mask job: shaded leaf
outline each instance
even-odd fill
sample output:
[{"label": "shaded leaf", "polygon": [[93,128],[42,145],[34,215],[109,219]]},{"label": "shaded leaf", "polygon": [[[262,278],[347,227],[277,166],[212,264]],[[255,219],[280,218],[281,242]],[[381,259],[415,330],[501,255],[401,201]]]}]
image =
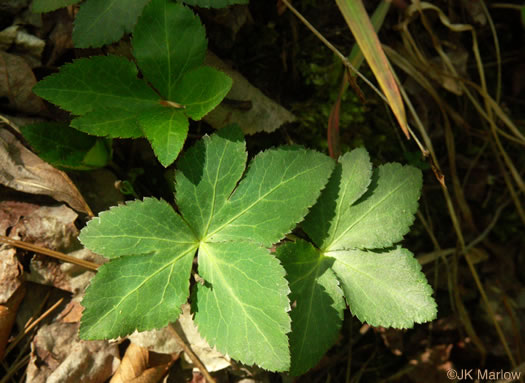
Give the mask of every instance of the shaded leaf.
[{"label": "shaded leaf", "polygon": [[346,307],[338,280],[331,268],[334,259],[325,257],[309,243],[299,239],[296,243],[288,243],[277,248],[277,254],[287,273],[286,277],[291,290],[290,299],[294,307],[291,312],[292,326],[292,331],[289,335],[290,341],[291,361],[290,374],[297,376],[302,374],[319,362],[322,357],[334,343],[339,333],[343,318],[343,312]]},{"label": "shaded leaf", "polygon": [[137,78],[138,71],[135,65],[124,57],[110,56],[97,56],[89,58],[78,59],[61,67],[59,72],[43,79],[33,88],[33,92],[45,99],[76,115],[80,115],[103,108],[116,108],[131,112],[144,108],[144,105],[155,105],[159,98],[153,90],[144,82]]},{"label": "shaded leaf", "polygon": [[176,159],[180,152],[186,139],[188,130],[189,122],[183,111],[178,109],[163,107],[159,105],[157,108],[141,113],[139,120],[139,125],[141,126],[144,136],[149,140],[157,158],[163,166],[167,167]]},{"label": "shaded leaf", "polygon": [[392,250],[379,252],[373,251],[351,250],[343,250],[325,254],[335,258],[333,269],[341,281],[345,296],[352,312],[362,321],[374,326],[379,326],[401,328],[410,328],[416,323],[422,323],[435,319],[437,312],[436,304],[432,297],[432,290],[421,270],[421,266],[409,251],[399,247]]},{"label": "shaded leaf", "polygon": [[149,0],[88,0],[83,2],[76,16],[75,23],[75,27],[73,31],[73,40],[75,47],[80,48],[99,47],[103,45],[118,41],[125,33],[130,33],[137,21],[138,17]]},{"label": "shaded leaf", "polygon": [[164,0],[152,0],[145,8],[134,30],[132,43],[133,47],[133,53],[142,72],[164,98],[177,102],[173,97],[177,84],[182,78],[183,74],[201,65],[204,59],[207,46],[205,30],[199,19],[190,9],[179,4]]},{"label": "shaded leaf", "polygon": [[316,204],[312,209],[302,225],[307,234],[319,248],[323,249],[330,245],[335,235],[345,223],[346,217],[351,206],[356,201],[365,193],[370,183],[372,172],[372,166],[367,151],[362,148],[358,148],[340,157],[327,185]]},{"label": "shaded leaf", "polygon": [[183,0],[181,1],[189,5],[196,6],[204,8],[224,8],[236,4],[248,4],[250,0]]},{"label": "shaded leaf", "polygon": [[83,169],[100,167],[105,166],[110,159],[111,155],[110,151],[103,139],[93,137],[71,128],[64,124],[47,122],[22,126],[20,129],[24,137],[41,158],[47,162],[60,167],[76,169]]},{"label": "shaded leaf", "polygon": [[78,3],[81,0],[33,0],[31,7],[31,10],[36,13],[50,12],[51,11],[64,7]]},{"label": "shaded leaf", "polygon": [[232,85],[232,80],[226,74],[208,66],[201,66],[187,73],[181,79],[172,95],[172,99],[185,106],[185,114],[194,120],[199,120],[218,105],[223,99],[229,91]]},{"label": "shaded leaf", "polygon": [[135,110],[131,111],[126,109],[102,107],[96,109],[72,120],[71,126],[78,130],[93,135],[114,138],[136,138],[144,135],[137,121],[139,114],[150,108],[141,109],[138,105]]}]

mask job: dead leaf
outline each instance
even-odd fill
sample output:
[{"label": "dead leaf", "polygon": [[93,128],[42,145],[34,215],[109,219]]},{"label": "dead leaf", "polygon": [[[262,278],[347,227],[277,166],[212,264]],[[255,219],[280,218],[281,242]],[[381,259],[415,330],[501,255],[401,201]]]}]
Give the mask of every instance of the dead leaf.
[{"label": "dead leaf", "polygon": [[[208,344],[206,340],[202,338],[193,320],[189,303],[182,306],[182,313],[178,320],[174,326],[178,329],[180,334],[205,366],[209,372],[215,372],[230,366],[231,364],[229,357],[219,352]],[[191,364],[191,360],[185,355],[186,361]]]},{"label": "dead leaf", "polygon": [[41,327],[31,345],[31,355],[27,371],[27,382],[38,383],[52,382],[71,383],[96,383],[103,382],[110,378],[120,363],[117,344],[110,344],[106,341],[85,341],[77,339],[78,323],[69,323],[56,322]]},{"label": "dead leaf", "polygon": [[93,214],[91,210],[76,187],[65,173],[54,168],[42,160],[22,145],[16,138],[16,137],[5,129],[0,129],[0,162],[3,166],[0,169],[0,183],[13,189],[27,193],[44,195],[48,195],[56,200],[66,202],[74,209],[88,214],[92,216]]},{"label": "dead leaf", "polygon": [[166,327],[161,329],[141,332],[136,332],[127,337],[134,343],[137,345],[159,353],[169,354],[183,351],[183,350],[172,335],[170,331]]},{"label": "dead leaf", "polygon": [[[27,275],[27,280],[33,282],[43,285],[49,285],[77,295],[83,292],[87,287],[91,279],[96,272],[87,270],[81,266],[70,263],[60,263],[55,260],[45,256],[37,255],[31,260],[30,267],[31,273]],[[93,253],[86,249],[82,249],[68,254],[67,255],[88,261],[98,264],[102,264],[107,260]]]},{"label": "dead leaf", "polygon": [[11,227],[10,238],[19,239],[29,243],[55,250],[65,250],[70,249],[79,232],[75,225],[75,222],[78,216],[74,211],[65,205],[58,206],[36,206],[32,211],[28,212],[19,218],[17,223]]},{"label": "dead leaf", "polygon": [[25,29],[20,28],[17,33],[12,51],[14,53],[18,56],[23,58],[30,68],[33,68],[41,66],[41,62],[42,54],[46,44],[45,41],[29,33]]},{"label": "dead leaf", "polygon": [[50,47],[50,54],[45,66],[49,67],[55,65],[56,61],[60,59],[68,49],[73,48],[72,36],[73,20],[71,15],[66,8],[62,8],[48,15],[45,20],[47,22],[53,22],[54,25],[48,39]]},{"label": "dead leaf", "polygon": [[66,306],[59,315],[57,319],[64,323],[79,323],[81,319],[83,310],[79,300],[71,300]]},{"label": "dead leaf", "polygon": [[[182,306],[182,313],[174,325],[185,341],[199,358],[209,372],[215,372],[231,365],[229,357],[224,355],[213,348],[201,337],[196,326],[193,321],[190,305],[186,304]],[[173,337],[167,327],[163,329],[143,332],[136,332],[128,337],[134,343],[155,352],[160,353],[169,354],[182,351],[182,349]],[[185,356],[187,363],[192,364],[191,360]]]},{"label": "dead leaf", "polygon": [[21,275],[22,277],[22,267],[16,257],[16,250],[5,246],[0,246],[0,257],[1,261],[0,266],[0,304],[6,303],[14,294],[18,290],[22,284]]},{"label": "dead leaf", "polygon": [[160,381],[167,372],[169,368],[178,357],[178,354],[172,355],[152,353],[145,348],[139,346],[133,343],[130,343],[118,369],[110,381],[110,383],[154,383]]},{"label": "dead leaf", "polygon": [[22,217],[30,214],[39,207],[34,204],[25,202],[8,200],[8,197],[6,197],[2,194],[0,194],[0,198],[6,199],[0,202],[0,235],[6,235],[8,231],[17,224]]},{"label": "dead leaf", "polygon": [[0,51],[5,51],[9,49],[14,42],[16,37],[19,26],[17,25],[13,25],[9,27],[8,27],[1,31],[0,32]]},{"label": "dead leaf", "polygon": [[22,273],[22,268],[16,257],[16,250],[10,248],[0,247],[0,336],[0,360],[3,358],[6,346],[11,333],[11,330],[14,323],[19,306],[25,294],[25,289],[22,283],[21,277]]},{"label": "dead leaf", "polygon": [[0,51],[0,97],[5,97],[9,102],[7,107],[25,112],[35,114],[41,112],[45,107],[43,101],[32,92],[33,87],[37,81],[30,67],[23,58],[15,55]]},{"label": "dead leaf", "polygon": [[[206,122],[216,129],[219,129],[231,123],[237,123],[242,129],[245,134],[251,135],[258,132],[272,132],[279,128],[283,124],[295,121],[296,117],[290,112],[266,96],[257,88],[250,84],[248,80],[221,60],[216,56],[209,52],[204,63],[224,72],[233,79],[233,85],[226,98],[240,103],[244,107],[239,107],[224,102],[203,118]],[[247,109],[244,105],[252,105]]]}]

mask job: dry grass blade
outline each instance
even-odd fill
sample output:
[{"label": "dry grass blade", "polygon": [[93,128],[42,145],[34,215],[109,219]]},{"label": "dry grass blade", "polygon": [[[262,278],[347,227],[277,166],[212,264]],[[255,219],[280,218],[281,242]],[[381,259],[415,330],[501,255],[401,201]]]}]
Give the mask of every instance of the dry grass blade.
[{"label": "dry grass blade", "polygon": [[373,26],[361,0],[335,0],[355,38],[365,58],[377,79],[400,126],[407,138],[411,138],[410,137],[404,104],[391,67],[382,48],[379,40]]},{"label": "dry grass blade", "polygon": [[[496,158],[502,157],[513,178],[519,189],[523,191],[524,183],[520,175],[503,146],[499,138],[500,131],[496,123],[496,117],[500,118],[519,141],[523,136],[503,113],[499,111],[499,107],[492,97],[488,93],[483,64],[479,50],[476,33],[472,25],[462,24],[453,24],[441,9],[427,2],[414,2],[407,10],[408,17],[400,24],[407,51],[411,55],[413,60],[423,67],[429,67],[428,61],[418,47],[408,29],[408,24],[418,16],[422,24],[430,36],[435,49],[451,77],[457,80],[461,89],[481,116],[488,122],[490,133],[493,137],[497,149]],[[476,62],[480,81],[480,85],[474,84],[467,88],[468,82],[463,80],[455,68],[447,54],[443,50],[441,41],[432,28],[432,24],[426,16],[425,11],[431,11],[437,13],[438,18],[445,27],[454,32],[470,32],[472,37],[472,49]],[[467,248],[459,221],[447,190],[443,189],[448,208],[459,242],[460,255],[464,255],[473,278],[502,344],[513,367],[515,367],[516,363],[503,332],[489,303],[486,293]],[[457,295],[456,303],[461,318],[468,332],[473,329],[466,311],[462,305],[461,299]],[[504,177],[515,204],[519,211],[521,206],[510,180]],[[478,100],[475,95],[471,92],[470,88],[475,89],[483,100],[483,106]],[[475,342],[480,350],[484,349],[483,345]]]}]

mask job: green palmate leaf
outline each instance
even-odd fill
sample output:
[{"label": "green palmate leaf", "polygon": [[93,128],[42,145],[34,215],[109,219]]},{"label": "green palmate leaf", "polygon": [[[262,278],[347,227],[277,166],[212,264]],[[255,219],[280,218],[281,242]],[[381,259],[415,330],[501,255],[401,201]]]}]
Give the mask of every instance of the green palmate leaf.
[{"label": "green palmate leaf", "polygon": [[334,240],[334,235],[340,231],[345,225],[346,218],[349,210],[353,203],[359,199],[366,191],[370,183],[372,172],[372,166],[367,151],[363,148],[359,148],[347,153],[340,158],[336,167],[329,181],[318,202],[311,210],[308,217],[303,224],[303,227],[315,244],[322,249],[326,248]]},{"label": "green palmate leaf", "polygon": [[[204,239],[207,233],[213,217],[225,204],[241,177],[245,169],[247,157],[245,145],[241,130],[232,127],[222,129],[210,137],[206,136],[192,147],[180,158],[176,175],[176,184],[177,188],[176,199],[180,211],[194,229],[199,239]],[[202,164],[198,167],[194,164]]]},{"label": "green palmate leaf", "polygon": [[[304,291],[314,295],[320,284],[315,278],[322,269],[329,268],[341,282],[348,305],[354,315],[372,325],[406,328],[435,318],[436,308],[431,289],[418,263],[409,251],[399,248],[381,251],[377,249],[389,247],[401,240],[413,222],[422,183],[420,170],[398,164],[389,164],[381,166],[372,172],[369,156],[364,149],[357,149],[341,157],[325,189],[303,223],[303,228],[320,250],[314,249],[298,242],[279,251],[288,255],[281,258],[287,271],[292,293],[292,301],[296,295],[297,306],[292,312],[292,331],[290,338],[292,353],[292,366],[300,373],[313,366],[330,345],[325,339],[316,337],[315,328],[308,329],[303,326],[297,331],[294,322],[307,323],[317,320],[318,311],[300,309],[301,298],[306,301]],[[307,354],[294,351],[294,338],[302,340],[317,353]],[[334,295],[326,293],[335,289],[331,273],[332,290],[325,286],[325,306],[335,301]],[[293,315],[301,315],[301,319],[296,321]]]},{"label": "green palmate leaf", "polygon": [[164,327],[180,315],[181,311],[181,305],[187,300],[189,287],[189,280],[195,249],[194,245],[179,245],[167,250],[161,254],[157,253],[120,258],[100,267],[89,288],[82,302],[85,308],[82,317],[82,324],[80,328],[80,336],[84,339],[106,339],[132,333],[136,330],[141,331]]},{"label": "green palmate leaf", "polygon": [[185,73],[201,65],[205,56],[207,44],[204,28],[197,16],[188,8],[178,4],[164,0],[152,0],[145,8],[133,33],[133,53],[142,72],[159,92],[164,97],[169,100],[176,101],[172,96],[176,90],[177,84]]},{"label": "green palmate leaf", "polygon": [[334,228],[330,228],[332,232],[329,237],[329,241],[323,241],[323,249],[328,251],[352,248],[380,248],[387,247],[401,240],[408,231],[414,220],[414,215],[417,209],[422,182],[421,172],[417,169],[409,166],[405,166],[395,163],[380,166],[374,171],[371,183],[366,193],[350,207],[343,210],[334,219]]},{"label": "green palmate leaf", "polygon": [[432,298],[432,290],[421,270],[421,266],[409,251],[398,247],[392,250],[378,252],[358,250],[345,250],[332,252],[328,254],[335,258],[333,269],[341,281],[347,301],[353,314],[361,320],[375,326],[402,328],[412,327],[416,323],[421,323],[435,319],[437,313],[436,304]]},{"label": "green palmate leaf", "polygon": [[131,32],[142,10],[149,0],[87,0],[81,6],[75,20],[75,27],[73,33],[73,40],[75,47],[80,48],[97,47],[117,41],[126,33]]},{"label": "green palmate leaf", "polygon": [[243,240],[254,241],[268,246],[277,241],[285,234],[291,231],[297,222],[301,221],[315,201],[317,195],[314,191],[319,190],[324,186],[333,168],[333,163],[330,158],[320,153],[303,149],[298,147],[282,147],[261,153],[254,158],[249,167],[245,177],[230,198],[211,220],[207,235],[208,239],[215,242],[220,241]]},{"label": "green palmate leaf", "polygon": [[[308,207],[315,202],[333,167],[333,161],[324,155],[298,148],[270,150],[256,157],[251,163],[244,179],[236,186],[243,173],[247,156],[239,127],[228,127],[199,142],[180,159],[176,179],[176,199],[182,218],[165,203],[149,199],[113,209],[90,222],[79,237],[85,246],[114,260],[105,266],[90,287],[84,302],[87,317],[82,326],[82,336],[91,338],[124,336],[136,328],[143,329],[156,327],[176,319],[180,305],[187,296],[187,280],[194,249],[199,251],[198,270],[205,283],[196,287],[192,301],[199,330],[212,345],[245,363],[256,363],[270,370],[286,370],[290,364],[286,337],[290,327],[288,291],[283,266],[264,248],[278,240],[305,216]],[[142,318],[138,317],[137,302],[144,302],[144,309],[149,313]],[[116,282],[110,282],[119,267],[123,270]],[[155,304],[160,300],[168,303],[166,310]],[[137,267],[127,260],[137,258]]]},{"label": "green palmate leaf", "polygon": [[123,57],[111,56],[98,56],[87,59],[79,59],[70,64],[63,65],[59,72],[43,79],[33,88],[34,93],[47,100],[76,115],[81,115],[102,108],[116,108],[131,112],[157,103],[159,98],[152,89],[148,87],[146,83],[137,78],[138,71],[135,65]]},{"label": "green palmate leaf", "polygon": [[189,291],[189,278],[193,257],[197,246],[192,232],[184,222],[167,203],[150,198],[143,201],[135,201],[101,214],[99,218],[94,218],[78,237],[85,246],[110,258],[122,256],[101,267],[86,293],[83,303],[85,309],[83,313],[80,335],[85,339],[107,339],[131,333],[137,329],[141,331],[165,326],[180,314],[180,306],[186,301]]},{"label": "green palmate leaf", "polygon": [[181,1],[189,5],[201,7],[206,8],[223,8],[227,7],[231,5],[240,4],[248,4],[250,0],[183,0]]},{"label": "green palmate leaf", "polygon": [[84,245],[93,251],[102,254],[107,258],[115,258],[120,256],[140,254],[148,254],[181,246],[184,247],[197,241],[192,232],[181,218],[168,203],[151,198],[147,198],[143,201],[136,201],[130,202],[123,206],[112,208],[108,211],[102,212],[98,218],[94,218],[80,234],[79,239]]},{"label": "green palmate leaf", "polygon": [[286,333],[290,332],[289,302],[287,297],[289,290],[284,276],[285,272],[275,257],[269,254],[268,250],[248,242],[227,243],[209,243],[202,245],[199,250],[199,274],[205,281],[204,285],[198,284],[193,305],[195,320],[202,335],[220,350],[226,350],[230,356],[247,364],[256,364],[271,370],[288,370],[290,360]]},{"label": "green palmate leaf", "polygon": [[141,114],[139,118],[139,124],[142,128],[144,134],[150,142],[155,154],[163,166],[169,166],[177,157],[182,148],[187,135],[189,122],[182,110],[178,109],[164,107],[159,105],[157,108],[149,110]]},{"label": "green palmate leaf", "polygon": [[228,93],[232,85],[232,81],[230,77],[215,69],[207,66],[201,66],[191,71],[186,73],[177,84],[177,87],[172,94],[172,99],[185,106],[185,114],[194,120],[199,120],[216,107]]},{"label": "green palmate leaf", "polygon": [[73,169],[85,169],[105,166],[110,159],[111,155],[111,151],[105,143],[105,140],[88,135],[71,128],[64,124],[60,123],[50,123],[46,122],[27,125],[20,127],[22,134],[39,156],[44,160],[55,166]]},{"label": "green palmate leaf", "polygon": [[39,13],[48,12],[77,3],[81,0],[33,0],[31,8],[32,12]]},{"label": "green palmate leaf", "polygon": [[342,321],[345,304],[337,278],[331,268],[334,260],[324,256],[308,242],[300,240],[295,243],[289,243],[279,247],[276,252],[286,271],[291,291],[290,300],[295,306],[291,311],[292,331],[289,336],[290,340],[291,361],[290,374],[295,375],[301,375],[318,362],[324,354],[333,344],[337,338]]}]

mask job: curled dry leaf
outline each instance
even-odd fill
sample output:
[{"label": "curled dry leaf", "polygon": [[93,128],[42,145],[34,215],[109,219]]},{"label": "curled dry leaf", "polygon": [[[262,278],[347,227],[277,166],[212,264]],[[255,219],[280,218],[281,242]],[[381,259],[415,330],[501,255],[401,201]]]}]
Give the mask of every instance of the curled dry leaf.
[{"label": "curled dry leaf", "polygon": [[238,72],[234,70],[209,51],[204,63],[224,72],[233,79],[233,85],[226,98],[236,103],[239,102],[239,106],[225,101],[205,116],[204,120],[216,129],[219,129],[231,123],[238,123],[242,128],[244,133],[251,135],[258,132],[272,132],[279,128],[281,125],[295,121],[296,117],[290,112],[266,96]]},{"label": "curled dry leaf", "polygon": [[44,109],[44,105],[41,99],[32,93],[32,88],[36,83],[36,79],[30,67],[23,58],[15,55],[4,52],[0,52],[0,97],[6,97],[9,101],[8,107],[28,113],[38,113]]},{"label": "curled dry leaf", "polygon": [[155,383],[160,381],[162,377],[166,374],[169,368],[178,357],[178,354],[169,355],[165,354],[157,354],[149,351],[145,348],[139,346],[133,343],[130,343],[118,369],[109,383]]},{"label": "curled dry leaf", "polygon": [[65,173],[54,168],[50,165],[46,163],[22,145],[11,133],[4,129],[0,129],[0,162],[3,166],[0,169],[0,184],[25,193],[44,195],[50,196],[56,200],[65,202],[78,211],[93,215],[93,213],[76,187]]}]

